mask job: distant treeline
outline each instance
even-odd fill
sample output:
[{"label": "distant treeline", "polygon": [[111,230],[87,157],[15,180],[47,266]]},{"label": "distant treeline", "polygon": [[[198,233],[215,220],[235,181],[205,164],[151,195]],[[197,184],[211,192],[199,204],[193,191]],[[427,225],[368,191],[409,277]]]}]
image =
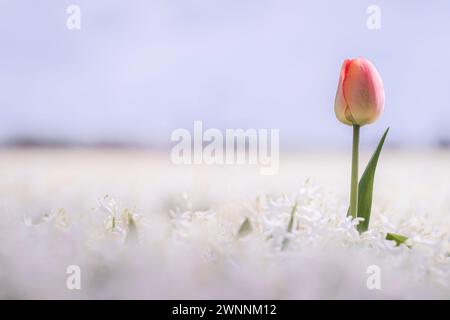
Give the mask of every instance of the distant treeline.
[{"label": "distant treeline", "polygon": [[[0,143],[0,147],[15,148],[80,148],[129,149],[167,149],[173,145],[169,142],[167,144],[161,143],[142,143],[131,141],[105,140],[98,140],[86,142],[66,139],[50,138],[20,137],[1,142]],[[432,144],[429,146],[441,149],[450,149],[450,138],[441,138],[443,139],[438,139]],[[283,144],[283,149],[294,150],[303,147],[291,141],[292,142]],[[385,148],[394,149],[401,148],[403,145],[391,141]]]},{"label": "distant treeline", "polygon": [[132,142],[103,140],[88,142],[66,140],[64,139],[51,139],[33,138],[27,137],[25,138],[20,138],[12,139],[6,142],[1,144],[5,147],[28,148],[115,148],[119,149],[128,148],[159,148],[160,146]]}]

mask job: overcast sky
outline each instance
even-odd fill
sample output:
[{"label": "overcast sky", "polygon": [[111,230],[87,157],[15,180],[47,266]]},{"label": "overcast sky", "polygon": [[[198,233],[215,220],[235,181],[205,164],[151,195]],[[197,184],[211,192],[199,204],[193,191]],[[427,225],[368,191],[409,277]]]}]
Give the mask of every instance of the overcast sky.
[{"label": "overcast sky", "polygon": [[[363,56],[371,60],[382,75],[386,92],[385,112],[377,123],[363,129],[364,143],[373,143],[387,126],[391,126],[390,142],[409,146],[433,144],[440,140],[450,140],[450,1],[364,1],[234,0],[145,0],[140,1],[88,0],[57,1],[53,0],[0,0],[0,141],[6,141],[19,137],[67,139],[80,142],[121,141],[170,145],[170,133],[177,128],[192,129],[194,120],[202,120],[205,128],[280,128],[280,139],[285,146],[308,145],[335,146],[349,143],[351,129],[335,120],[333,106],[340,67],[345,58]],[[68,4],[77,4],[81,9],[81,30],[68,30],[66,26]],[[377,4],[381,10],[381,30],[369,30],[366,26],[367,6]]]}]

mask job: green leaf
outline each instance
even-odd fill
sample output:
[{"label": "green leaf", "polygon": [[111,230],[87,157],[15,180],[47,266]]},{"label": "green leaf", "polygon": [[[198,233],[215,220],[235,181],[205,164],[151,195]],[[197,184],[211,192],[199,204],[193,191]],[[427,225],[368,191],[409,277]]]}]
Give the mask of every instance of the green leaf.
[{"label": "green leaf", "polygon": [[404,243],[405,243],[408,238],[408,237],[405,236],[400,234],[391,233],[387,233],[386,238],[386,240],[391,240],[396,242],[397,246],[399,246]]},{"label": "green leaf", "polygon": [[[291,233],[293,228],[294,217],[297,209],[297,203],[296,201],[292,209],[289,222],[288,224],[287,231],[289,233]],[[289,243],[289,238],[284,238],[282,244],[282,250],[284,250],[288,247]]]},{"label": "green leaf", "polygon": [[295,213],[296,213],[297,207],[298,205],[296,201],[291,211],[290,220],[288,225],[287,232],[292,232],[293,225]]},{"label": "green leaf", "polygon": [[363,232],[367,230],[369,226],[371,211],[374,180],[375,172],[377,165],[378,159],[380,154],[386,137],[389,130],[389,127],[388,127],[381,138],[379,143],[366,168],[359,182],[358,189],[358,218],[364,218],[364,220],[359,223],[357,227],[359,232]]},{"label": "green leaf", "polygon": [[127,209],[126,214],[125,212],[128,222],[128,224],[126,236],[126,243],[130,244],[132,243],[136,243],[138,240],[138,229],[135,221],[131,213]]},{"label": "green leaf", "polygon": [[238,232],[238,237],[244,237],[251,233],[252,229],[250,222],[251,221],[247,218],[246,217],[244,221],[241,225]]}]

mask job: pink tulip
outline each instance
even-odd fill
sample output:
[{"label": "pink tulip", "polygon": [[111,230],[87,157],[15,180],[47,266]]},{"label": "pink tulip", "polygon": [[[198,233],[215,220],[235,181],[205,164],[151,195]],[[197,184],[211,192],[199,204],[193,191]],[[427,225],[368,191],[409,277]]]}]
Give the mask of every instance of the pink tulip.
[{"label": "pink tulip", "polygon": [[350,59],[346,59],[343,64],[341,70],[338,87],[335,100],[335,112],[337,119],[346,124],[351,125],[356,125],[360,126],[374,122],[379,116],[383,110],[384,106],[384,92],[382,80],[378,72],[372,63],[366,59],[362,58]]}]

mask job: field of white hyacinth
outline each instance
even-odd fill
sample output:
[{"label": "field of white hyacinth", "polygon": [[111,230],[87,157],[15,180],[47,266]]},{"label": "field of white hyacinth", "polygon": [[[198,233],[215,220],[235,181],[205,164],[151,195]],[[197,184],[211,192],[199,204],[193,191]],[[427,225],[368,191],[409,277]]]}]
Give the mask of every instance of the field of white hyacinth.
[{"label": "field of white hyacinth", "polygon": [[[372,218],[369,232],[359,235],[350,219],[346,217],[349,185],[349,156],[340,153],[312,151],[281,156],[279,174],[271,176],[260,176],[258,166],[174,166],[167,152],[160,153],[135,150],[0,150],[0,299],[26,298],[97,299],[111,298],[190,299],[295,299],[450,298],[450,151],[407,151],[383,150],[376,175]],[[81,288],[72,290],[67,287],[67,268],[72,265],[80,267]],[[385,239],[387,231],[409,236],[407,243],[399,246]],[[375,288],[371,279],[373,269],[379,277]],[[367,160],[367,155],[362,154],[362,166]]]}]

